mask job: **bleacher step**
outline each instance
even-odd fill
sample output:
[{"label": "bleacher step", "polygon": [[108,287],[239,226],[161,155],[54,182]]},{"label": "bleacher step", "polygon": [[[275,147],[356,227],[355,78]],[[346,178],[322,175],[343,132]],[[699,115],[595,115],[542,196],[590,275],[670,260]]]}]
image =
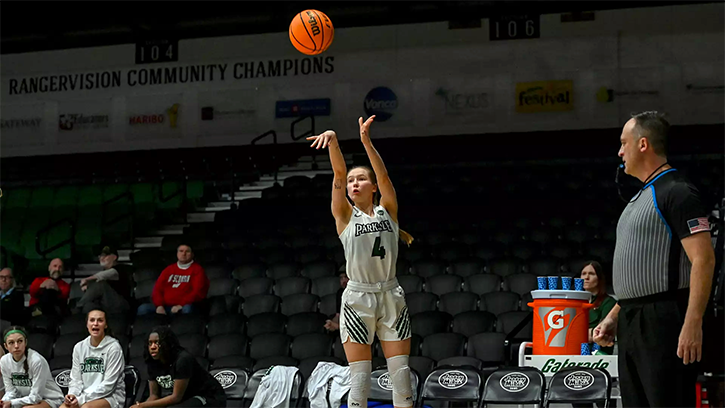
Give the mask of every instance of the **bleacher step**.
[{"label": "bleacher step", "polygon": [[[257,192],[236,192],[234,196],[234,200],[236,201],[240,201],[253,198],[261,198],[262,196],[261,190]],[[221,199],[231,201],[230,196],[227,192],[226,194],[222,194]]]},{"label": "bleacher step", "polygon": [[215,217],[215,212],[192,212],[187,214],[187,223],[194,223],[213,222]]},{"label": "bleacher step", "polygon": [[152,244],[158,244],[158,246],[160,246],[162,242],[163,238],[162,236],[146,236],[144,237],[136,237],[135,240],[135,247],[143,248],[145,246],[141,246],[139,245]]},{"label": "bleacher step", "polygon": [[[289,177],[296,176],[305,176],[311,178],[317,175],[328,175],[332,176],[333,172],[330,170],[311,170],[303,171],[296,170],[292,171],[288,171],[282,172],[281,170],[278,174],[278,181],[281,181]],[[274,175],[260,176],[260,181],[274,182]]]},{"label": "bleacher step", "polygon": [[188,226],[188,224],[178,224],[174,225],[170,225],[164,226],[157,230],[150,232],[150,235],[156,236],[175,235],[182,235],[184,228]]},{"label": "bleacher step", "polygon": [[238,191],[245,192],[257,192],[274,186],[274,181],[270,181],[272,182],[257,182],[242,186],[238,187]]}]

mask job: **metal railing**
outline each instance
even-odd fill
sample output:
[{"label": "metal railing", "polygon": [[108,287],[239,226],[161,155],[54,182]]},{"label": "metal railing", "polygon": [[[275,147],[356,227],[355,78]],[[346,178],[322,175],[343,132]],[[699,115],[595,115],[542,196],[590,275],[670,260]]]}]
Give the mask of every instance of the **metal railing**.
[{"label": "metal railing", "polygon": [[[104,201],[102,204],[102,226],[110,226],[130,217],[128,232],[132,252],[135,247],[134,220],[135,211],[134,196],[132,192],[128,191]],[[112,203],[119,201],[124,198],[128,198],[128,203],[129,211],[126,213],[118,215],[111,219],[108,219],[109,215],[108,206]]]},{"label": "metal railing", "polygon": [[[44,258],[48,254],[67,245],[70,245],[71,257],[75,254],[75,224],[71,218],[66,217],[50,224],[38,230],[35,236],[35,251]],[[41,241],[43,234],[49,234],[51,230],[64,224],[68,224],[70,228],[69,238],[58,243],[49,248],[41,249]],[[71,276],[74,276],[74,267],[71,271]]]}]

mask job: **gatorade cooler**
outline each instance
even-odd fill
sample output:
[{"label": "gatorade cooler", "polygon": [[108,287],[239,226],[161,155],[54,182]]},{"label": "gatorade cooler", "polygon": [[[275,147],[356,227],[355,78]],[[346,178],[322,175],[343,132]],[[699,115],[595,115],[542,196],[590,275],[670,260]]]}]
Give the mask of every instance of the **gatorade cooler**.
[{"label": "gatorade cooler", "polygon": [[531,291],[533,302],[527,304],[534,309],[533,334],[533,355],[581,355],[581,343],[588,343],[588,325],[589,321],[588,310],[594,306],[589,303],[591,298],[590,292],[586,291],[556,290],[537,290]]}]

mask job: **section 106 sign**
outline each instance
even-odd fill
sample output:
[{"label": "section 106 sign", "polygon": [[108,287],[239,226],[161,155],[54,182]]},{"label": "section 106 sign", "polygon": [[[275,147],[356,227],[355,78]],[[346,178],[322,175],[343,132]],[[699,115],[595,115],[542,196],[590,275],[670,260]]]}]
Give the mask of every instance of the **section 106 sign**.
[{"label": "section 106 sign", "polygon": [[136,43],[135,62],[137,64],[168,62],[178,61],[178,40],[166,39],[154,39],[152,40],[141,40]]},{"label": "section 106 sign", "polygon": [[489,21],[489,37],[491,41],[500,40],[540,38],[540,15],[536,14],[525,14],[523,15],[504,15],[491,17]]}]

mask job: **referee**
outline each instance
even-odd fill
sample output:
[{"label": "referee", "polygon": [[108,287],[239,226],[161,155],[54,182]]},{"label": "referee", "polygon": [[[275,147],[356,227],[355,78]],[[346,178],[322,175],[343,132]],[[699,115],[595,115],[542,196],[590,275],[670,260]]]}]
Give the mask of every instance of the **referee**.
[{"label": "referee", "polygon": [[702,321],[710,293],[715,260],[707,214],[696,188],[679,172],[667,163],[666,153],[669,124],[658,112],[643,112],[635,115],[623,127],[619,155],[624,163],[625,173],[641,180],[644,186],[628,203],[618,221],[613,267],[613,287],[619,302],[594,330],[594,341],[603,346],[612,346],[616,333],[619,345],[618,362],[623,406],[636,407],[695,407],[695,387],[703,340]]}]

